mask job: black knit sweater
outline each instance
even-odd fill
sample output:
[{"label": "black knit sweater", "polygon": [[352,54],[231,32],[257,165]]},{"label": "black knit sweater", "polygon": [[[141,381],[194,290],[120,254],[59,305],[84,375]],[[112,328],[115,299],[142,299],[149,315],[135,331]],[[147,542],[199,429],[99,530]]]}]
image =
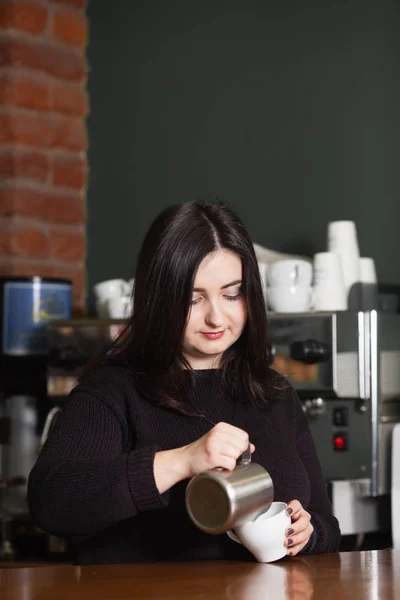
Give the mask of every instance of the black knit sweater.
[{"label": "black knit sweater", "polygon": [[330,552],[338,550],[340,533],[337,521],[333,515],[306,418],[294,390],[287,386],[280,400],[270,402],[267,408],[255,408],[250,402],[234,401],[221,391],[221,374],[216,370],[187,372],[188,395],[194,406],[202,411],[206,418],[192,417],[154,406],[142,398],[135,389],[129,370],[122,367],[108,366],[91,373],[71,393],[30,475],[28,491],[28,498],[33,519],[42,530],[73,540],[77,545],[77,560],[81,564],[231,559],[238,560],[255,560],[247,550],[229,539],[225,534],[213,536],[203,533],[192,524],[185,510],[184,497],[187,480],[179,483],[161,496],[157,491],[153,472],[154,455],[158,451],[181,447],[199,438],[212,428],[211,423],[228,422],[247,431],[256,449],[252,458],[269,472],[273,480],[276,502],[298,499],[311,514],[316,533],[312,553]]}]

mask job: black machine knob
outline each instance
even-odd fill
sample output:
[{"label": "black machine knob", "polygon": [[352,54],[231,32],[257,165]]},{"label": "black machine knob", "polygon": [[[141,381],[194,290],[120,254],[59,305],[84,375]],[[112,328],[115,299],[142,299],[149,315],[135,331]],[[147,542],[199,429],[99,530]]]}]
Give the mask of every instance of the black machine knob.
[{"label": "black machine knob", "polygon": [[302,341],[297,341],[290,344],[289,352],[290,358],[306,364],[314,364],[328,361],[331,357],[331,350],[327,345],[321,342],[310,339]]},{"label": "black machine knob", "polygon": [[326,404],[323,398],[318,397],[318,398],[307,399],[302,405],[303,411],[310,419],[314,419],[318,417],[326,411]]}]

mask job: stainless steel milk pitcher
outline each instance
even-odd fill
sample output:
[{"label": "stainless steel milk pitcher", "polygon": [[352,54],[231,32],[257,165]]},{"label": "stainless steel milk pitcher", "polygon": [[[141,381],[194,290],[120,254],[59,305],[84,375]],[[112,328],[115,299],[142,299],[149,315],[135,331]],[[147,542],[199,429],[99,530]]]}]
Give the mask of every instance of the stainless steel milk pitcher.
[{"label": "stainless steel milk pitcher", "polygon": [[267,471],[259,465],[251,462],[251,450],[249,445],[247,450],[238,460],[236,468],[232,471],[219,468],[207,471],[193,477],[188,484],[186,491],[186,506],[188,514],[195,525],[203,531],[210,534],[220,534],[247,522],[255,520],[258,516],[267,511],[273,502],[274,490],[272,479]]}]

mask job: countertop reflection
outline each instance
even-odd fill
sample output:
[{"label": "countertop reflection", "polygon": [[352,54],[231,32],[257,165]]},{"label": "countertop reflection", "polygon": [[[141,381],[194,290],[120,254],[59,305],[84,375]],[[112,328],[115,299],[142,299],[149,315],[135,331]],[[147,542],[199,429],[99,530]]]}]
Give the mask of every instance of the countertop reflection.
[{"label": "countertop reflection", "polygon": [[125,565],[87,566],[51,566],[30,568],[0,569],[0,600],[52,600],[81,599],[146,600],[158,598],[165,600],[197,599],[258,600],[309,600],[313,599],[394,600],[400,597],[400,551],[381,550],[375,551],[341,553],[287,558],[272,564],[215,561],[190,563],[164,563]]}]

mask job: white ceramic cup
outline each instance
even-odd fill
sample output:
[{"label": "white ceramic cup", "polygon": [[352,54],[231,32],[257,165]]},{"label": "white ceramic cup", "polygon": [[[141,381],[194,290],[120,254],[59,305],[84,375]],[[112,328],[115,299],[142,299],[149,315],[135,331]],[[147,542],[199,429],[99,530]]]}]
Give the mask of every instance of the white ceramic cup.
[{"label": "white ceramic cup", "polygon": [[129,317],[132,309],[132,302],[131,298],[127,296],[117,297],[109,298],[106,303],[108,316],[113,319],[125,319]]},{"label": "white ceramic cup", "polygon": [[362,283],[375,284],[377,283],[377,278],[375,264],[374,259],[369,257],[360,257],[360,280]]},{"label": "white ceramic cup", "polygon": [[272,562],[284,557],[287,553],[287,548],[284,543],[286,538],[286,531],[289,527],[291,523],[291,519],[286,512],[287,504],[283,502],[273,502],[268,510],[253,521],[235,528],[235,533],[228,531],[227,534],[232,540],[243,545],[254,555],[258,562]]},{"label": "white ceramic cup", "polygon": [[360,280],[360,255],[356,227],[354,221],[335,221],[328,224],[328,251],[336,253],[340,260],[343,272],[343,276],[347,295],[352,285]]},{"label": "white ceramic cup", "polygon": [[340,258],[335,252],[321,252],[314,255],[314,288],[315,296],[314,309],[317,311],[327,311],[346,310],[347,306],[347,295]]},{"label": "white ceramic cup", "polygon": [[311,286],[304,287],[291,285],[293,286],[272,286],[267,289],[267,295],[268,307],[274,311],[283,313],[304,312],[310,311],[314,303],[314,292]]},{"label": "white ceramic cup", "polygon": [[267,276],[267,281],[269,286],[274,287],[296,285],[303,287],[310,286],[312,281],[312,266],[310,262],[300,259],[284,259],[268,265]]},{"label": "white ceramic cup", "polygon": [[130,294],[129,283],[122,279],[110,279],[97,283],[94,287],[94,292],[97,300],[105,301],[113,297],[120,297]]}]

